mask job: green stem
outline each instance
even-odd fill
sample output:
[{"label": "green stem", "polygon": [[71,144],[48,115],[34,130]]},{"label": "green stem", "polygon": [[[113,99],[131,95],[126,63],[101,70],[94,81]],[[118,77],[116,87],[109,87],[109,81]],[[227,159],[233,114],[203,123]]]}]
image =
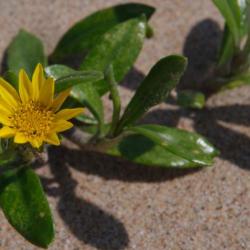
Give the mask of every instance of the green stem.
[{"label": "green stem", "polygon": [[109,136],[113,137],[114,132],[116,128],[120,118],[121,104],[119,93],[117,87],[117,83],[115,80],[114,74],[113,67],[111,64],[107,69],[105,74],[105,78],[108,83],[110,87],[110,91],[113,104],[113,111],[111,127],[109,132]]}]

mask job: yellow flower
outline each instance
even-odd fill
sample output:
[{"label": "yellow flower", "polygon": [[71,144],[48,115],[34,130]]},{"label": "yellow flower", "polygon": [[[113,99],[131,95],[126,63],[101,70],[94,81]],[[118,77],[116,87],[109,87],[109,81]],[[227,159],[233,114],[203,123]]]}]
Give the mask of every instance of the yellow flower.
[{"label": "yellow flower", "polygon": [[45,78],[43,68],[41,64],[38,64],[33,74],[31,82],[24,69],[19,71],[19,95],[13,86],[0,77],[0,123],[4,124],[0,131],[0,137],[5,138],[14,137],[14,142],[22,144],[29,142],[34,148],[39,148],[42,144],[44,142],[55,145],[59,145],[60,143],[57,133],[64,131],[72,127],[73,123],[66,121],[72,118],[83,112],[83,108],[65,109],[59,110],[63,103],[70,93],[69,89],[60,93],[54,99],[54,89],[55,83],[52,78]]}]

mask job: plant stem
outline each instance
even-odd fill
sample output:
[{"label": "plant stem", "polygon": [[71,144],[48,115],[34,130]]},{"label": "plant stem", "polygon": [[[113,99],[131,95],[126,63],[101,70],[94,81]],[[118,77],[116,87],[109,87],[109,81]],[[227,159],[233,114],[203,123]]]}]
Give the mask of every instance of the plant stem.
[{"label": "plant stem", "polygon": [[121,103],[119,93],[117,87],[117,83],[114,76],[113,66],[111,64],[107,69],[105,73],[105,78],[108,83],[110,87],[110,91],[113,104],[113,111],[111,127],[109,132],[109,136],[112,137],[119,121],[121,108]]}]

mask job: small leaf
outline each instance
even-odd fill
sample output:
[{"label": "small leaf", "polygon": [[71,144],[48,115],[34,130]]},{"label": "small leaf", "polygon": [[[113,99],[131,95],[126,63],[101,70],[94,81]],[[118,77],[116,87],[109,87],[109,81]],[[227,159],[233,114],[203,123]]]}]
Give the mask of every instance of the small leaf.
[{"label": "small leaf", "polygon": [[134,3],[129,3],[115,6],[95,12],[89,16],[78,22],[71,28],[67,32],[62,38],[59,42],[52,56],[54,59],[59,59],[68,55],[76,53],[82,53],[87,51],[95,45],[101,36],[116,25],[129,19],[139,17],[143,14],[145,14],[148,20],[155,11],[153,7],[147,5]]},{"label": "small leaf", "polygon": [[[95,70],[105,72],[109,65],[113,65],[114,71],[114,75],[117,82],[121,81],[133,65],[142,47],[145,36],[146,28],[146,24],[144,19],[140,18],[141,19],[132,19],[123,23],[117,25],[102,36],[86,57],[81,67],[82,70]],[[94,84],[100,95],[102,95],[109,90],[109,86],[104,80],[94,83]]]},{"label": "small leaf", "polygon": [[46,198],[43,191],[39,178],[32,169],[28,167],[25,167],[18,170],[9,171],[0,177],[0,205],[6,217],[12,226],[25,238],[32,243],[40,247],[47,248],[54,238],[54,230],[51,212]]},{"label": "small leaf", "polygon": [[203,93],[189,90],[183,90],[178,93],[177,101],[178,105],[188,108],[201,109],[205,106],[205,97]]},{"label": "small leaf", "polygon": [[213,158],[219,153],[206,139],[199,135],[195,133],[188,132],[183,130],[157,125],[141,125],[139,126],[129,128],[129,130],[147,137],[159,145],[167,150],[171,153],[195,164],[202,166],[211,165],[213,162]]},{"label": "small leaf", "polygon": [[176,55],[171,55],[160,60],[150,71],[137,90],[135,94],[130,102],[126,108],[124,113],[118,125],[116,133],[120,133],[123,127],[127,126],[133,123],[145,113],[146,113],[148,109],[160,103],[165,100],[170,91],[177,85],[186,67],[186,58]]},{"label": "small leaf", "polygon": [[60,92],[69,88],[75,86],[79,84],[85,84],[94,82],[99,81],[99,80],[104,78],[103,74],[102,72],[94,71],[88,70],[90,71],[77,71],[66,66],[62,65],[51,65],[53,66],[46,67],[45,70],[47,76],[54,78],[56,81],[56,85],[55,92]]},{"label": "small leaf", "polygon": [[45,67],[47,63],[47,59],[44,53],[43,45],[41,41],[36,37],[34,35],[23,30],[22,29],[12,41],[7,50],[7,64],[8,70],[9,70],[13,71],[17,75],[20,69],[24,69],[31,78],[31,76],[37,64],[40,63]]}]

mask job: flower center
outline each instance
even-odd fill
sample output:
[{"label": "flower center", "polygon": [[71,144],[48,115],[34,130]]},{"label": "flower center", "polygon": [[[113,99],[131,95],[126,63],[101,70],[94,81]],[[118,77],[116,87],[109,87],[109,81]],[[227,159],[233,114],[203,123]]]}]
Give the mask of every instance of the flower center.
[{"label": "flower center", "polygon": [[45,136],[50,132],[52,122],[54,118],[54,115],[52,111],[46,109],[44,106],[37,102],[31,101],[29,101],[29,102],[21,104],[18,108],[10,118],[12,126],[16,131],[21,133],[26,137],[31,139],[44,137]]}]

